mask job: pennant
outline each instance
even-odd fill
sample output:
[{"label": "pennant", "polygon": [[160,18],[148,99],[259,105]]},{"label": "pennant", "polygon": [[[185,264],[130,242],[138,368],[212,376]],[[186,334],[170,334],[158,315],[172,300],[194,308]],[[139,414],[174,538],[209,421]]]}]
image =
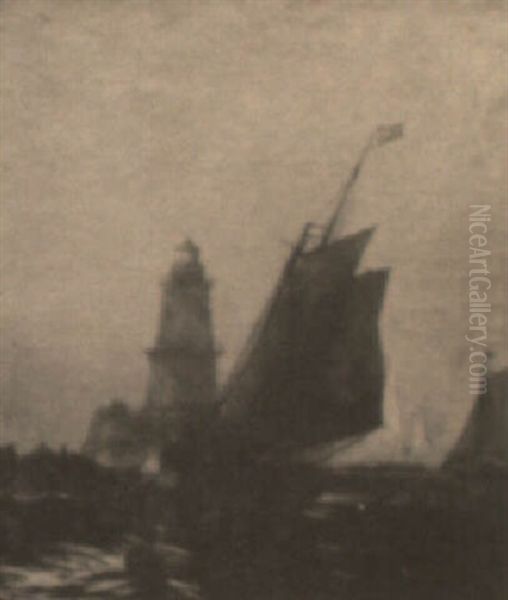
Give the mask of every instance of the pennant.
[{"label": "pennant", "polygon": [[394,124],[387,124],[378,126],[375,136],[375,145],[380,146],[389,143],[403,136],[404,128],[403,123],[398,123]]}]

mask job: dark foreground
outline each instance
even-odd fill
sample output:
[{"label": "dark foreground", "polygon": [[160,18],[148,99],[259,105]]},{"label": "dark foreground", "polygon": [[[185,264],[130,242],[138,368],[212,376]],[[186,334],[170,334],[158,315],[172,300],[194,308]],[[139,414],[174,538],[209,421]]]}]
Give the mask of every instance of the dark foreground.
[{"label": "dark foreground", "polygon": [[291,497],[282,495],[279,504],[257,504],[266,508],[251,514],[242,507],[240,498],[232,499],[225,520],[189,554],[171,543],[172,531],[161,531],[149,540],[123,533],[119,538],[81,543],[54,539],[38,547],[36,555],[25,558],[4,553],[0,582],[1,600],[61,598],[98,598],[103,599],[130,598],[144,600],[188,598],[218,600],[500,600],[508,595],[508,542],[507,523],[508,489],[506,475],[498,470],[474,475],[434,474],[405,467],[348,469],[331,478],[315,499],[297,512],[283,508]]}]

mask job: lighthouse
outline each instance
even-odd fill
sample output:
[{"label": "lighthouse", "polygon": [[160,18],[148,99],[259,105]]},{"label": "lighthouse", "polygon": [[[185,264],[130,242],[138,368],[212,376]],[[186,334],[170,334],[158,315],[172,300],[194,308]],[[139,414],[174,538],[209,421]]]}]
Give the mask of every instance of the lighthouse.
[{"label": "lighthouse", "polygon": [[210,293],[211,285],[202,263],[198,246],[189,238],[176,247],[176,258],[161,285],[161,299],[159,325],[154,345],[147,352],[150,370],[147,397],[142,413],[148,435],[148,443],[156,450],[177,443],[185,433],[185,429],[190,423],[198,421],[201,416],[210,414],[216,399],[216,352],[210,303]]}]

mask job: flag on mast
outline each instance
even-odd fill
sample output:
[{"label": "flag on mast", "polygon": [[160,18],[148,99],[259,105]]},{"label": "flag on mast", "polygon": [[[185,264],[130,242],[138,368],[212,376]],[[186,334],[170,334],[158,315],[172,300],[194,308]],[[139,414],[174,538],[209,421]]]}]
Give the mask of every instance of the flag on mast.
[{"label": "flag on mast", "polygon": [[377,146],[381,146],[388,143],[394,141],[403,136],[404,130],[403,123],[397,123],[393,124],[384,124],[377,127],[374,138],[374,144]]},{"label": "flag on mast", "polygon": [[359,176],[362,167],[369,153],[374,149],[403,137],[404,127],[403,123],[395,123],[379,125],[371,135],[366,145],[363,149],[347,180],[342,188],[337,205],[324,231],[321,242],[321,246],[325,246],[328,242],[335,229],[340,215],[348,201],[352,189]]}]

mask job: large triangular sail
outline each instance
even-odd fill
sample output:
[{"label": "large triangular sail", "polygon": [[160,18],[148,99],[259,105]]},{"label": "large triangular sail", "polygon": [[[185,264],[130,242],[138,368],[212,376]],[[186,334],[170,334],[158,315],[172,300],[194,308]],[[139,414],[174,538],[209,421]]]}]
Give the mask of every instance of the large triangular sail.
[{"label": "large triangular sail", "polygon": [[[263,438],[307,442],[361,433],[380,424],[380,395],[372,390],[381,386],[382,370],[377,331],[378,312],[381,306],[387,274],[383,271],[367,273],[356,278],[355,270],[373,230],[366,230],[300,256],[282,280],[268,313],[251,342],[250,350],[225,389],[224,398],[225,415],[248,415],[252,425]],[[360,373],[365,363],[368,371]]]},{"label": "large triangular sail", "polygon": [[285,266],[272,296],[226,386],[222,396],[224,417],[231,419],[240,418],[258,442],[270,445],[273,441],[306,444],[339,439],[368,432],[380,425],[382,420],[383,360],[379,338],[378,321],[387,280],[387,271],[372,271],[358,276],[355,271],[374,230],[370,229],[339,239],[331,240],[337,221],[369,151],[400,136],[403,129],[398,125],[377,129],[362,152],[339,197],[339,201],[317,244],[311,242],[313,225],[306,225]]}]

